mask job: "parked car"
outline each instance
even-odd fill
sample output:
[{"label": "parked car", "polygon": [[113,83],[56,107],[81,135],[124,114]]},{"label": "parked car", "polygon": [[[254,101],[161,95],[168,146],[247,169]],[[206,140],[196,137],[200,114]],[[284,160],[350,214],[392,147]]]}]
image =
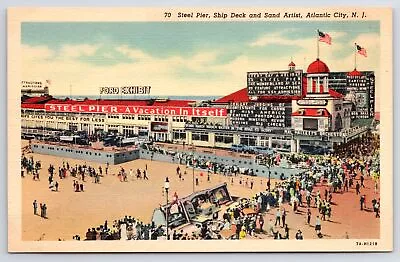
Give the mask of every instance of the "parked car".
[{"label": "parked car", "polygon": [[319,155],[321,155],[326,154],[331,152],[332,151],[326,148],[315,146],[302,146],[300,151],[306,154]]},{"label": "parked car", "polygon": [[273,149],[267,148],[268,147],[258,146],[254,146],[252,147],[251,148],[251,153],[253,153],[258,155],[262,154],[261,155],[267,154],[265,155],[272,155],[274,153]]},{"label": "parked car", "polygon": [[238,152],[244,152],[245,150],[245,146],[240,144],[236,144],[238,145],[233,144],[231,147],[231,151]]}]

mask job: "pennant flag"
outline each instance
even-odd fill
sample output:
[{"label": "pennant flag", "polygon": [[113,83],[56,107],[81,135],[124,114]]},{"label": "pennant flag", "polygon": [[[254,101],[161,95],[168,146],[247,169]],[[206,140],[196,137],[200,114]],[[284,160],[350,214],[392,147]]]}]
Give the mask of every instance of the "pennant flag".
[{"label": "pennant flag", "polygon": [[50,85],[51,85],[51,80],[46,80],[46,83]]},{"label": "pennant flag", "polygon": [[365,48],[363,48],[357,44],[355,44],[357,49],[357,53],[365,57],[367,57],[367,52]]},{"label": "pennant flag", "polygon": [[331,38],[329,34],[321,32],[322,31],[317,30],[318,32],[319,40],[320,42],[324,42],[330,45],[331,45]]}]

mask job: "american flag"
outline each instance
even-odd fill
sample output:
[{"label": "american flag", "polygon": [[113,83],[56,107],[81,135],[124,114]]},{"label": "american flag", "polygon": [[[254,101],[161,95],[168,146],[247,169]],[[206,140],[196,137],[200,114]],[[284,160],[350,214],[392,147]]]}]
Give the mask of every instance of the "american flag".
[{"label": "american flag", "polygon": [[355,44],[357,49],[357,53],[365,57],[367,57],[367,52],[365,48],[363,48],[357,44]]},{"label": "american flag", "polygon": [[331,45],[331,38],[329,34],[322,32],[318,30],[317,30],[319,38],[320,43],[321,42],[324,42],[330,45]]}]

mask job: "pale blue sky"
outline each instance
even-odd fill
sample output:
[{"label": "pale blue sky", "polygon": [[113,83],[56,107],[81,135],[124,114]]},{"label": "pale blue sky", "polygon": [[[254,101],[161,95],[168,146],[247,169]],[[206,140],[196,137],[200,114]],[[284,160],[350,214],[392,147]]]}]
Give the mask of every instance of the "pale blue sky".
[{"label": "pale blue sky", "polygon": [[331,71],[350,71],[354,69],[354,41],[368,50],[368,58],[359,56],[358,70],[378,71],[380,54],[379,22],[371,21],[305,21],[287,22],[283,21],[263,22],[229,22],[41,22],[22,22],[23,77],[30,80],[43,79],[52,79],[51,93],[57,95],[65,95],[72,85],[74,94],[85,95],[96,95],[100,86],[145,85],[153,86],[152,95],[166,96],[171,95],[225,95],[238,90],[246,86],[246,73],[250,71],[285,70],[292,57],[299,69],[306,70],[308,65],[316,59],[317,29],[330,34],[332,38],[332,46],[320,42],[320,57],[329,67]]},{"label": "pale blue sky", "polygon": [[[245,55],[251,58],[261,55],[272,58],[293,56],[298,52],[303,51],[295,44],[271,44],[264,46],[257,46],[249,48],[248,44],[265,34],[281,32],[282,37],[293,40],[315,36],[317,28],[325,32],[342,32],[347,33],[339,37],[333,36],[333,44],[346,42],[364,33],[379,33],[379,23],[374,21],[360,22],[308,22],[231,22],[227,23],[217,22],[192,22],[188,23],[180,22],[162,23],[158,22],[94,23],[22,23],[22,44],[33,46],[45,46],[57,52],[64,45],[99,44],[103,45],[92,56],[80,56],[79,60],[98,65],[108,65],[123,62],[135,62],[114,49],[118,46],[124,45],[141,50],[153,56],[163,58],[174,55],[190,57],[198,52],[213,50],[223,50],[214,63],[226,63],[241,55]],[[343,47],[334,54],[339,58],[344,57],[352,53],[353,49]],[[113,53],[112,59],[103,55]]]}]

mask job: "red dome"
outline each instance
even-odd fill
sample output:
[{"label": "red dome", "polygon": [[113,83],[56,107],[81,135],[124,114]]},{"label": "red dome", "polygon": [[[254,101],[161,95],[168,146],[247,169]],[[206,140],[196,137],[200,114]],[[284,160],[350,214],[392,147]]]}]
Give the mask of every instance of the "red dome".
[{"label": "red dome", "polygon": [[290,67],[291,66],[295,66],[294,62],[292,60],[288,66]]},{"label": "red dome", "polygon": [[328,67],[325,63],[318,59],[317,59],[308,66],[307,72],[308,74],[323,73],[329,73],[330,71]]},{"label": "red dome", "polygon": [[348,76],[362,76],[362,73],[358,71],[355,69],[353,71],[348,73]]}]

